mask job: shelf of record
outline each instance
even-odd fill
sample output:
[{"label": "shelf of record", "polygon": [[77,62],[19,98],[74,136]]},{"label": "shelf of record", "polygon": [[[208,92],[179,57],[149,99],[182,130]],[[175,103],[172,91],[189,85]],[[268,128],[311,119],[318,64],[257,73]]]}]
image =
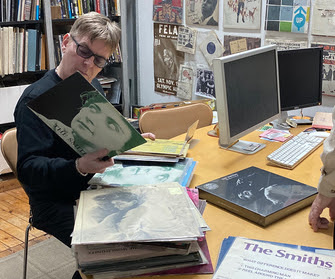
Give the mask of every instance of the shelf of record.
[{"label": "shelf of record", "polygon": [[46,42],[45,35],[39,29],[25,28],[18,26],[4,26],[0,28],[0,43],[1,47],[0,54],[0,74],[1,76],[32,71],[47,70],[46,49]]}]

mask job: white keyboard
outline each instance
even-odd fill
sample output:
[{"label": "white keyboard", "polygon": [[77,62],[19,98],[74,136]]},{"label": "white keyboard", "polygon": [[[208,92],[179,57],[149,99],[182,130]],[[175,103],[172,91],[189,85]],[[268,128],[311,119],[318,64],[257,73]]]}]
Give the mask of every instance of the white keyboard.
[{"label": "white keyboard", "polygon": [[322,144],[324,138],[317,137],[312,135],[312,133],[301,132],[285,143],[276,150],[266,157],[270,163],[271,163],[284,168],[292,169],[298,165],[301,162]]}]

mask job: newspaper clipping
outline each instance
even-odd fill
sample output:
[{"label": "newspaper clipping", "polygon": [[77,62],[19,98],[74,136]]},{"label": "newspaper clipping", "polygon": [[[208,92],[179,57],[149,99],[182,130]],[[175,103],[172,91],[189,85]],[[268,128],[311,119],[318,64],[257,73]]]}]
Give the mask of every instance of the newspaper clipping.
[{"label": "newspaper clipping", "polygon": [[312,42],[311,47],[323,47],[323,70],[322,93],[326,95],[335,96],[335,45],[324,44],[320,43],[313,43]]},{"label": "newspaper clipping", "polygon": [[157,22],[170,23],[178,24],[182,24],[183,8],[183,4],[182,0],[154,0],[153,7],[153,21]]},{"label": "newspaper clipping", "polygon": [[179,25],[168,24],[154,23],[154,67],[155,87],[155,91],[168,94],[176,95],[178,83],[178,79],[179,69],[180,65],[184,62],[184,52],[178,51],[176,49],[179,29]]},{"label": "newspaper clipping", "polygon": [[288,40],[284,40],[281,38],[266,38],[265,41],[265,45],[270,45],[272,44],[277,45],[277,50],[285,50],[294,49],[307,48],[308,46],[308,42],[306,41],[300,41]]},{"label": "newspaper clipping", "polygon": [[182,51],[187,53],[194,54],[195,52],[196,44],[197,30],[195,29],[184,26],[180,26],[182,27],[179,27],[178,37],[177,44],[177,49],[178,51]]},{"label": "newspaper clipping", "polygon": [[217,0],[186,0],[185,3],[186,20],[186,24],[189,25],[193,24],[207,26],[218,26],[219,8],[219,1]]}]

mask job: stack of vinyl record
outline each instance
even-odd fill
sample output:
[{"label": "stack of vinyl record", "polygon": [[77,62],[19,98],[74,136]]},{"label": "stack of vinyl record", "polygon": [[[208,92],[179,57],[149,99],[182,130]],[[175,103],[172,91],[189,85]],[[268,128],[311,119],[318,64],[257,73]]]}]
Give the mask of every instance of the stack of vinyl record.
[{"label": "stack of vinyl record", "polygon": [[93,275],[94,279],[116,278],[163,271],[180,268],[208,265],[208,247],[204,254],[203,245],[199,245],[199,240],[204,238],[204,232],[209,229],[197,208],[189,197],[186,190],[178,182],[166,183],[125,187],[117,187],[83,191],[80,197],[72,240],[72,246],[78,267],[85,275]]}]

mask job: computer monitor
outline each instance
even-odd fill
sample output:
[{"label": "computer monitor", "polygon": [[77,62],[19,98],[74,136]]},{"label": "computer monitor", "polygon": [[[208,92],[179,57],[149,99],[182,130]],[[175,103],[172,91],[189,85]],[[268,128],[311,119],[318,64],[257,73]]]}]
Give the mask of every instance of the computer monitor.
[{"label": "computer monitor", "polygon": [[[278,58],[279,80],[280,91],[281,111],[283,112],[280,119],[281,122],[285,122],[287,115],[287,111],[292,110],[321,105],[322,101],[322,81],[323,59],[323,47],[313,47],[310,48],[286,50],[278,51]],[[293,116],[292,119],[298,123],[304,123],[308,124],[312,122],[312,118],[303,115],[299,116]]]},{"label": "computer monitor", "polygon": [[219,146],[243,153],[254,153],[264,147],[264,144],[247,142],[238,140],[243,136],[257,129],[279,117],[280,113],[279,79],[278,75],[277,58],[277,51],[276,46],[270,45],[223,57],[213,60],[214,77],[217,102],[218,121],[219,131]]}]

